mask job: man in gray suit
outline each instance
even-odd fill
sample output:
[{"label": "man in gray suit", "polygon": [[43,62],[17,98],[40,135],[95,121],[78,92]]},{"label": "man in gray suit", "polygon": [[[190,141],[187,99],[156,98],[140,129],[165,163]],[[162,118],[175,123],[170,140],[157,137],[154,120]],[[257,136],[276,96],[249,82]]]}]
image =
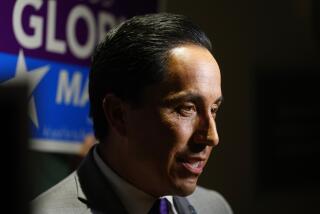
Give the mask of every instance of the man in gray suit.
[{"label": "man in gray suit", "polygon": [[32,201],[33,213],[130,213],[134,214],[153,213],[201,213],[228,214],[232,212],[228,204],[220,194],[197,186],[197,181],[204,168],[212,150],[219,142],[215,119],[217,111],[222,101],[221,82],[219,67],[211,52],[211,43],[199,27],[183,16],[171,14],[152,14],[129,19],[109,32],[104,40],[97,48],[93,58],[89,84],[89,92],[95,135],[100,142],[93,147],[77,171]]}]

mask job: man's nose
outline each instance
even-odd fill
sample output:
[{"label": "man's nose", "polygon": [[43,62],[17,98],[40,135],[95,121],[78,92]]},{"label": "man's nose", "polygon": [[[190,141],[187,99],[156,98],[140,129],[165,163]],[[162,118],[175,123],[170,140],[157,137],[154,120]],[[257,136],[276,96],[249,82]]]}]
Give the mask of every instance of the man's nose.
[{"label": "man's nose", "polygon": [[194,135],[194,139],[195,143],[199,143],[208,145],[209,146],[217,146],[219,142],[219,138],[218,134],[215,120],[212,116],[211,114],[209,115],[205,115],[198,118],[198,121],[196,129]]}]

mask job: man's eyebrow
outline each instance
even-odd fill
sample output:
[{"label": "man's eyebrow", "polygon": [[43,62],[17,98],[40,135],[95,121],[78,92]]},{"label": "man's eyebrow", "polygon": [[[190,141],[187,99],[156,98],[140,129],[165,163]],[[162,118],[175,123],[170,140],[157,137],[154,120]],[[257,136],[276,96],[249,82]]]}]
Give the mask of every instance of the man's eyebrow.
[{"label": "man's eyebrow", "polygon": [[[164,101],[164,103],[173,103],[181,101],[201,101],[202,96],[200,94],[191,92],[183,92],[181,93],[173,94],[166,97]],[[219,96],[215,101],[214,104],[220,104],[223,100],[223,96]]]},{"label": "man's eyebrow", "polygon": [[182,101],[192,101],[197,102],[201,100],[201,98],[200,94],[192,92],[178,92],[180,93],[171,94],[167,96],[164,100],[164,104],[169,104],[178,103]]}]

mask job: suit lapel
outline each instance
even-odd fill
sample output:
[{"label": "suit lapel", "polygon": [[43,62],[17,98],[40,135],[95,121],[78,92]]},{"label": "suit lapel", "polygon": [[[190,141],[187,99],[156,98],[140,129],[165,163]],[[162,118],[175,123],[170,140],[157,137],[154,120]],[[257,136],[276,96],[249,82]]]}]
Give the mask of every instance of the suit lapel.
[{"label": "suit lapel", "polygon": [[179,214],[196,214],[196,212],[194,208],[188,201],[185,197],[173,196],[173,199],[174,205],[176,209]]},{"label": "suit lapel", "polygon": [[86,204],[90,209],[100,212],[105,213],[114,213],[125,214],[127,213],[119,198],[114,192],[110,186],[107,180],[100,171],[93,159],[93,149],[91,149],[89,153],[85,159],[82,163],[77,171],[77,177],[78,199],[82,202]]}]

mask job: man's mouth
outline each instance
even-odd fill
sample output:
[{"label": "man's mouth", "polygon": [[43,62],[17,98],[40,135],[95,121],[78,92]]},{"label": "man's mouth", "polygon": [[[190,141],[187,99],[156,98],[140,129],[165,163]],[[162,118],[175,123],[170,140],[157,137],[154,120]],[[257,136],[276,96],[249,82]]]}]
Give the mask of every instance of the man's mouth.
[{"label": "man's mouth", "polygon": [[192,168],[199,168],[200,165],[200,161],[198,161],[192,164],[191,165]]},{"label": "man's mouth", "polygon": [[179,161],[184,168],[189,172],[192,174],[196,175],[200,175],[202,172],[205,165],[205,163],[204,159],[200,158],[187,158],[185,159],[180,159]]}]

